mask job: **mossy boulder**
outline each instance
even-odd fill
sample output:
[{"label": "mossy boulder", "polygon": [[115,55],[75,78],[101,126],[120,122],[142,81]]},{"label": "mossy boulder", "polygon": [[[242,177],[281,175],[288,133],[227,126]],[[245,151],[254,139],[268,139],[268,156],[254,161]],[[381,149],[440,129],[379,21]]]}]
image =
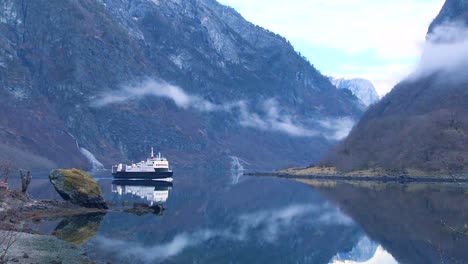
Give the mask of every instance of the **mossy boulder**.
[{"label": "mossy boulder", "polygon": [[77,205],[89,208],[108,209],[108,207],[103,197],[102,192],[97,182],[88,174],[82,170],[74,169],[55,169],[49,175],[49,180],[63,199],[71,202]]}]

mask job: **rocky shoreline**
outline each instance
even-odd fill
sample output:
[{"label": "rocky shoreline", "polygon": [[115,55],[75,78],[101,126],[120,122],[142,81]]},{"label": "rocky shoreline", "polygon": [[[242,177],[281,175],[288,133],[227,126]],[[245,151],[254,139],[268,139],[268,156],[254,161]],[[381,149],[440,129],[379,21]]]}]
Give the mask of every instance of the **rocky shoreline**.
[{"label": "rocky shoreline", "polygon": [[[30,199],[26,194],[16,190],[11,190],[2,188],[0,191],[1,202],[0,203],[0,239],[2,242],[0,245],[0,254],[6,253],[0,263],[92,263],[77,246],[59,239],[54,236],[48,235],[40,234],[28,227],[27,223],[47,219],[58,219],[62,217],[102,212],[104,210],[80,207],[66,201],[44,200],[38,200]],[[13,242],[8,250],[6,250],[8,240],[12,240]]]},{"label": "rocky shoreline", "polygon": [[95,213],[102,212],[106,212],[106,210],[94,208],[86,208],[78,206],[67,201],[49,200],[37,200],[31,199],[26,195],[14,190],[8,190],[4,189],[0,191],[0,195],[3,199],[0,203],[0,229],[5,230],[23,230],[18,227],[19,222],[40,220],[43,219],[50,219],[69,216]]},{"label": "rocky shoreline", "polygon": [[9,189],[7,185],[0,188],[0,229],[5,230],[23,230],[19,223],[26,221],[36,220],[94,213],[104,213],[108,208],[105,202],[100,189],[96,181],[90,176],[86,172],[74,169],[68,170],[53,170],[49,177],[56,190],[62,197],[64,201],[52,200],[39,200],[31,199],[25,190],[19,190]]},{"label": "rocky shoreline", "polygon": [[[0,185],[0,263],[92,263],[75,244],[65,239],[59,239],[60,236],[55,236],[39,234],[35,230],[31,229],[29,223],[45,220],[52,220],[98,214],[102,215],[106,213],[108,208],[97,182],[90,176],[86,172],[74,169],[68,170],[54,170],[49,177],[56,190],[62,197],[64,201],[52,200],[39,200],[31,199],[27,193],[27,185],[23,185],[22,190],[9,189],[6,183]],[[62,228],[62,232],[70,230]]]},{"label": "rocky shoreline", "polygon": [[[75,169],[64,170],[60,169],[51,172],[49,178],[56,191],[65,200],[40,200],[32,199],[27,193],[27,187],[20,190],[10,189],[6,183],[0,184],[0,263],[92,263],[78,247],[95,236],[99,229],[100,224],[107,212],[124,212],[138,215],[153,214],[160,214],[165,210],[161,205],[150,206],[143,204],[136,204],[131,208],[109,208],[109,204],[105,201],[101,190],[95,179],[83,171]],[[61,221],[50,235],[44,235],[33,229],[31,224],[45,221]],[[9,241],[13,242],[7,250]]]},{"label": "rocky shoreline", "polygon": [[[18,263],[22,264],[39,263],[53,263],[57,264],[62,263],[81,263],[79,264],[88,263],[93,263],[76,245],[59,239],[53,236],[47,235],[32,234],[24,232],[6,231],[0,231],[0,237],[9,236],[13,236],[16,240],[14,244],[10,247],[4,260],[4,263]],[[5,248],[0,248],[1,252]]]}]

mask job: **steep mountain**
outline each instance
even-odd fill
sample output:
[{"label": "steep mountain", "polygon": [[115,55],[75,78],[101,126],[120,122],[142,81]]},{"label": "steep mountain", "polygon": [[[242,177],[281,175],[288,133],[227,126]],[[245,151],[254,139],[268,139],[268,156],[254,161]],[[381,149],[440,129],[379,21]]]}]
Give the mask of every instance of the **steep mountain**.
[{"label": "steep mountain", "polygon": [[35,1],[15,0],[0,1],[0,112],[0,158],[13,160],[21,166],[31,168],[49,168],[57,166],[89,167],[98,161],[107,166],[122,160],[136,160],[142,158],[152,145],[163,152],[177,166],[203,166],[225,164],[231,156],[240,157],[252,167],[270,168],[304,163],[318,159],[361,114],[358,102],[352,95],[336,88],[307,61],[295,52],[292,46],[283,38],[244,20],[236,11],[213,0],[39,0]]},{"label": "steep mountain", "polygon": [[444,4],[438,16],[434,19],[429,28],[428,33],[432,33],[436,27],[445,24],[443,23],[448,23],[456,21],[468,26],[468,2],[464,0],[447,0]]},{"label": "steep mountain", "polygon": [[367,107],[379,101],[380,98],[376,91],[375,87],[369,80],[358,78],[352,79],[338,78],[334,78],[330,77],[330,81],[339,89],[345,89],[350,90],[352,94],[356,96],[365,107]]},{"label": "steep mountain", "polygon": [[468,37],[466,25],[468,21],[466,1],[454,0],[447,0],[441,12],[431,25],[426,46],[421,60],[421,64],[415,72],[399,84],[377,104],[370,107],[348,137],[323,160],[323,164],[334,165],[343,170],[348,170],[378,167],[399,171],[414,169],[425,172],[438,173],[459,173],[468,171],[468,77],[465,70],[468,65]]}]

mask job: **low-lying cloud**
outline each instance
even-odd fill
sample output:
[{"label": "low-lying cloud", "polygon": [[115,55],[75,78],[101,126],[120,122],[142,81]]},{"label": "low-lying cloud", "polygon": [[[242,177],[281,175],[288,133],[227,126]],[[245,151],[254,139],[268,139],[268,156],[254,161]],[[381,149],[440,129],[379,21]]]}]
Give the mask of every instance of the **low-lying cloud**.
[{"label": "low-lying cloud", "polygon": [[240,113],[239,119],[239,123],[241,126],[253,128],[266,131],[275,131],[282,132],[289,135],[299,137],[313,137],[321,134],[318,130],[308,128],[294,120],[289,114],[280,113],[280,109],[278,103],[275,99],[268,99],[262,105],[262,115],[251,111],[245,102],[241,102],[238,104]]},{"label": "low-lying cloud", "polygon": [[158,81],[151,79],[149,79],[137,85],[132,85],[124,86],[121,90],[104,93],[94,99],[90,104],[94,107],[101,107],[112,104],[116,104],[126,102],[132,100],[137,100],[147,96],[153,96],[165,98],[172,100],[178,107],[185,109],[192,108],[201,111],[215,111],[219,106],[212,104],[212,103],[197,96],[191,95],[187,93],[179,87],[162,81]]},{"label": "low-lying cloud", "polygon": [[353,127],[355,123],[355,122],[352,118],[348,117],[342,117],[340,118],[333,118],[323,119],[318,121],[321,126],[321,127],[327,131],[328,132],[323,135],[328,139],[335,140],[339,140],[343,139],[349,134]]},{"label": "low-lying cloud", "polygon": [[447,23],[436,27],[428,37],[420,62],[414,73],[410,76],[410,80],[428,76],[436,72],[442,72],[447,73],[459,80],[464,80],[468,77],[466,71],[468,64],[468,29],[463,23]]},{"label": "low-lying cloud", "polygon": [[353,221],[336,209],[326,204],[322,206],[303,204],[297,204],[274,210],[265,210],[239,215],[232,226],[224,229],[203,229],[190,233],[184,232],[176,235],[168,241],[157,245],[149,246],[138,243],[106,238],[107,237],[100,236],[95,239],[96,245],[103,250],[107,250],[111,251],[122,259],[140,259],[146,262],[160,262],[178,255],[189,247],[193,247],[215,238],[241,242],[251,239],[260,239],[267,243],[275,243],[279,239],[281,235],[290,232],[300,221],[304,221],[317,225],[351,225]]},{"label": "low-lying cloud", "polygon": [[215,103],[209,101],[197,95],[193,95],[186,92],[181,88],[177,86],[169,84],[163,81],[157,81],[152,79],[148,79],[137,85],[131,85],[125,86],[120,90],[104,93],[92,99],[91,106],[97,108],[141,99],[148,96],[152,96],[164,98],[171,100],[179,107],[183,109],[192,109],[201,112],[226,112],[236,115],[239,125],[243,127],[253,128],[258,130],[280,132],[295,137],[313,137],[322,136],[330,140],[341,140],[348,134],[355,122],[349,117],[329,118],[314,120],[300,120],[289,113],[279,105],[278,101],[272,98],[265,100],[254,110],[247,101],[242,101]]}]

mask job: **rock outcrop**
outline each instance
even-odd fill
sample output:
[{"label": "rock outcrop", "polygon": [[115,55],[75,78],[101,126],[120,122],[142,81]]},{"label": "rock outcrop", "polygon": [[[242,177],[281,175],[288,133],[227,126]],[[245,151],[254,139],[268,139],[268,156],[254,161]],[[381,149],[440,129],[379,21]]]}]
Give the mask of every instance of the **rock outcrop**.
[{"label": "rock outcrop", "polygon": [[77,169],[55,169],[49,175],[50,181],[63,199],[69,201],[74,204],[88,208],[109,209],[104,199],[100,188],[97,182],[89,175],[85,172]]}]

